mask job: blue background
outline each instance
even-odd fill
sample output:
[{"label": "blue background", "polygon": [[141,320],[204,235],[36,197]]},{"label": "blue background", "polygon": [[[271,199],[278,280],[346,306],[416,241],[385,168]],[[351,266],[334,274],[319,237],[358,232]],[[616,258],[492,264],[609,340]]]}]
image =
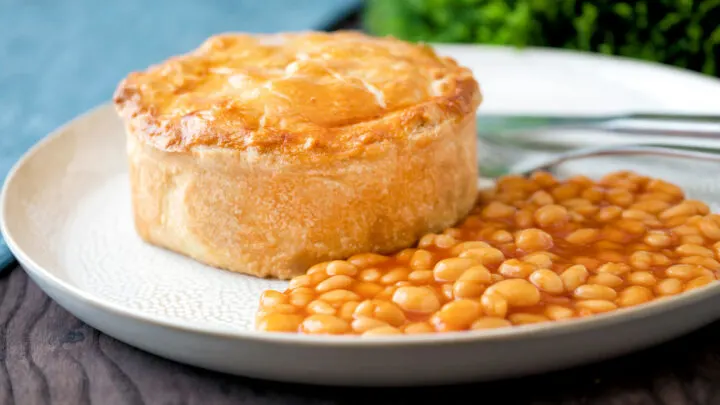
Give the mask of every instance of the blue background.
[{"label": "blue background", "polygon": [[[270,32],[328,28],[354,11],[360,4],[360,0],[114,0],[0,0],[0,177],[3,181],[12,164],[35,142],[60,125],[94,106],[109,101],[117,84],[128,72],[141,69],[175,54],[183,53],[195,47],[210,35],[225,31]],[[0,268],[7,265],[12,258],[0,239]]]}]

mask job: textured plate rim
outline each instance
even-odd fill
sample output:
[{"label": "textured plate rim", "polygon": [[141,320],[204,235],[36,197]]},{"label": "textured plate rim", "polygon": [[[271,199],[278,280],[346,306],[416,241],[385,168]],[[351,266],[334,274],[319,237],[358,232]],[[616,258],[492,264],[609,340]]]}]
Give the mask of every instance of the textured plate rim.
[{"label": "textured plate rim", "polygon": [[[104,103],[88,110],[60,126],[27,150],[11,169],[0,192],[0,231],[11,251],[30,275],[50,285],[65,295],[102,311],[143,323],[167,328],[175,331],[238,340],[249,340],[267,343],[297,345],[345,347],[429,346],[468,343],[480,343],[489,341],[526,339],[576,333],[587,330],[600,329],[608,326],[632,321],[639,318],[657,316],[675,309],[702,301],[720,293],[720,283],[716,282],[678,295],[654,301],[634,307],[584,318],[518,326],[480,331],[465,331],[395,337],[376,337],[369,339],[350,336],[307,335],[287,333],[269,333],[254,331],[218,329],[197,326],[185,321],[173,320],[128,309],[119,304],[105,300],[67,282],[36,262],[17,243],[7,225],[9,190],[19,172],[40,150],[68,133],[70,128],[91,117],[109,112],[113,107],[110,103]],[[679,69],[681,73],[706,79],[718,85],[718,81],[700,74]],[[678,69],[648,62],[630,60],[630,62],[673,70]],[[539,49],[543,53],[556,54],[560,53],[583,54],[579,52]],[[438,46],[473,48],[473,46],[447,45]],[[512,48],[498,46],[492,48],[516,51]],[[593,55],[597,57],[616,58],[606,55]]]}]

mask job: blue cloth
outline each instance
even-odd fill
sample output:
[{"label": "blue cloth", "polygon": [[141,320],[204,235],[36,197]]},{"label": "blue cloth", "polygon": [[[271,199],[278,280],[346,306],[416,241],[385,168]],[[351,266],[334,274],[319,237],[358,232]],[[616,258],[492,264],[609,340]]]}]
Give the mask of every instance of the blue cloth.
[{"label": "blue cloth", "polygon": [[[229,31],[240,31],[264,33],[328,28],[348,15],[361,4],[359,0],[35,0],[0,0],[0,181],[4,182],[7,172],[20,155],[47,133],[81,113],[110,99],[116,85],[128,72],[141,69],[175,54],[183,53],[195,47],[212,34]],[[11,262],[11,255],[0,239],[0,270]]]}]

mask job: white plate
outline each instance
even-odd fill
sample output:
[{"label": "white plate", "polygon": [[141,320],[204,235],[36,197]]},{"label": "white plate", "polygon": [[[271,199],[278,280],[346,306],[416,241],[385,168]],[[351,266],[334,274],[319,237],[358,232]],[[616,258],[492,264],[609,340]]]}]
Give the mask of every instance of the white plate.
[{"label": "white plate", "polygon": [[[15,167],[6,182],[0,202],[1,229],[9,245],[31,277],[56,301],[87,323],[116,338],[160,356],[211,369],[248,376],[294,382],[353,385],[394,385],[435,384],[494,379],[552,370],[614,356],[667,340],[710,322],[720,316],[720,286],[714,285],[674,298],[628,310],[565,323],[532,325],[502,330],[366,340],[348,337],[320,337],[255,333],[251,326],[259,294],[266,288],[283,288],[286,283],[261,280],[210,268],[183,257],[142,243],[134,233],[130,212],[123,129],[111,108],[105,105],[69,123],[35,146]],[[720,112],[720,84],[710,79],[664,67],[564,52],[542,51],[517,52],[501,48],[451,46],[440,49],[473,68],[486,91],[485,111],[589,114],[628,109]]]}]

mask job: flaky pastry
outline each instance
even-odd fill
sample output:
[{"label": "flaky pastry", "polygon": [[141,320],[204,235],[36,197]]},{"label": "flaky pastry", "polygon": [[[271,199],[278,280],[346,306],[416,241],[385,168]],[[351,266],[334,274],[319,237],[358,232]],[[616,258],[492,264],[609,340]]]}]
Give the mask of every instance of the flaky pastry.
[{"label": "flaky pastry", "polygon": [[353,32],[324,33],[306,32],[268,35],[226,34],[211,37],[196,50],[131,74],[119,84],[113,100],[126,128],[133,212],[137,232],[144,241],[188,256],[208,265],[246,274],[284,279],[300,274],[316,262],[344,258],[359,252],[386,253],[412,245],[423,234],[452,226],[472,208],[477,192],[475,113],[481,101],[480,90],[470,71],[449,58],[438,56],[430,47],[388,38],[376,38]]}]

